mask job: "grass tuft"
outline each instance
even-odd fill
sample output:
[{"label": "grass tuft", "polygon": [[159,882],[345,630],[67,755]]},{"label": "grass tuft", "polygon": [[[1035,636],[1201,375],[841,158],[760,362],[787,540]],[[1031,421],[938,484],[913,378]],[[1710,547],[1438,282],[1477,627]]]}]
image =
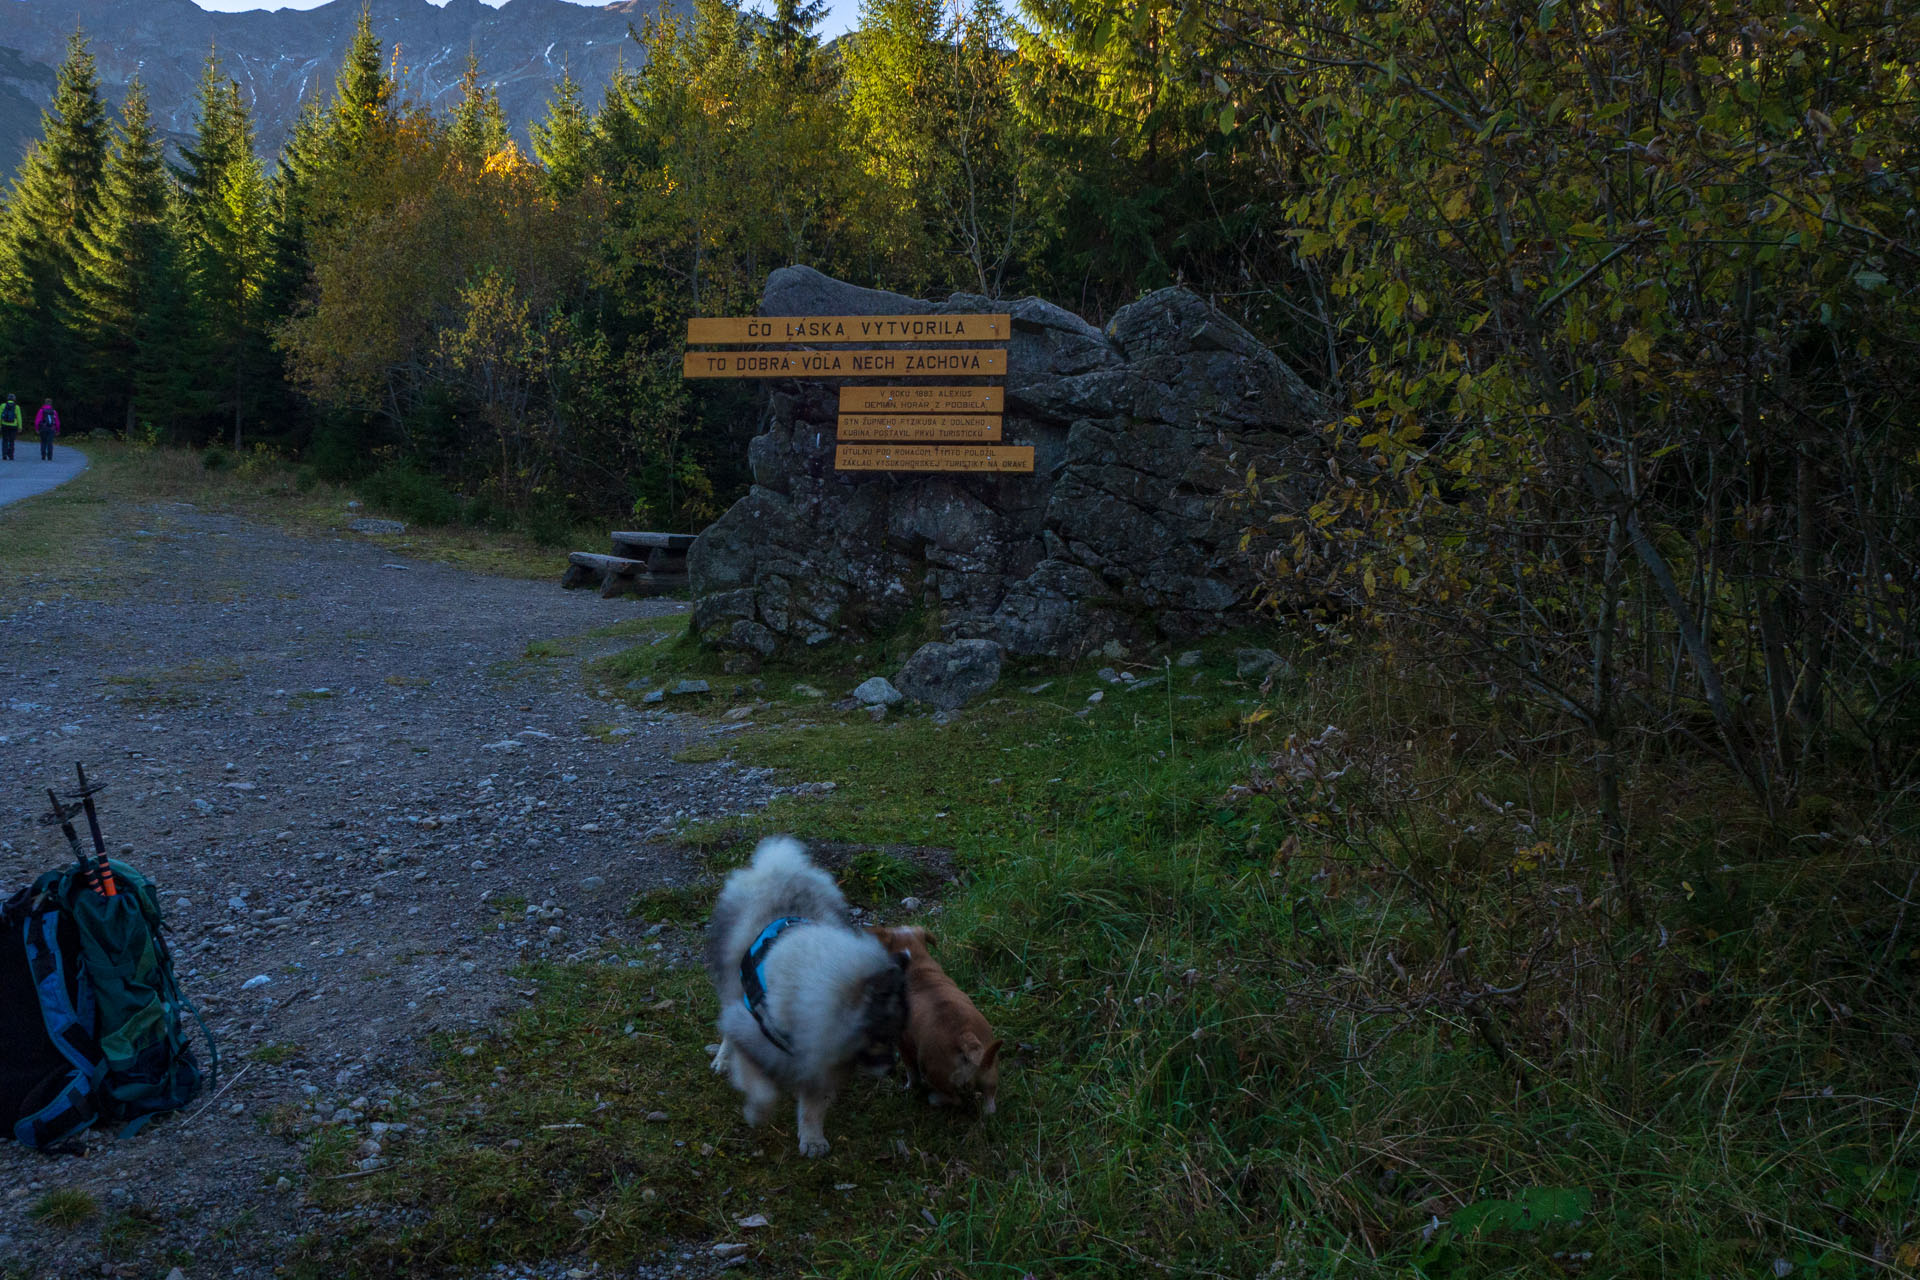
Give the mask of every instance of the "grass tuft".
[{"label": "grass tuft", "polygon": [[80,1189],[64,1188],[46,1192],[28,1208],[28,1217],[53,1228],[70,1229],[92,1217],[98,1212],[97,1203],[90,1193]]}]

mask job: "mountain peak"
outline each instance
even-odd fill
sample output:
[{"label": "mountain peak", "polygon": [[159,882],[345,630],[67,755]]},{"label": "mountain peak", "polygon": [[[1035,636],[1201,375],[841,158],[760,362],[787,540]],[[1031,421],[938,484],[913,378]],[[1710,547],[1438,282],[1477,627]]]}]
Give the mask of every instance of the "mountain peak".
[{"label": "mountain peak", "polygon": [[[250,104],[263,155],[277,152],[305,97],[328,94],[362,8],[362,0],[336,0],[309,10],[206,11],[190,0],[0,0],[8,15],[0,40],[0,172],[10,172],[39,126],[38,112],[51,97],[51,70],[63,59],[67,37],[77,26],[87,34],[106,96],[117,103],[136,73],[148,88],[156,123],[175,143],[192,135],[196,91],[209,48],[217,49],[225,73],[239,83]],[[639,61],[638,50],[628,50],[628,25],[659,0],[621,0],[603,5],[582,5],[563,0],[510,0],[496,9],[477,0],[451,0],[442,8],[423,0],[370,0],[375,33],[389,49],[399,45],[408,98],[442,108],[456,90],[470,51],[478,58],[483,80],[498,89],[503,109],[524,143],[527,122],[540,118],[565,65],[594,102],[621,61]]]}]

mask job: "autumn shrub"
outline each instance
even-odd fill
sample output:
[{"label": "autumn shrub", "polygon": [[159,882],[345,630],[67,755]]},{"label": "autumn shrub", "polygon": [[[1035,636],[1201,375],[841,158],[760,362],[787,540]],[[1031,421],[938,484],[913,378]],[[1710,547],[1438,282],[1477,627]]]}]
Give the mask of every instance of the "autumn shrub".
[{"label": "autumn shrub", "polygon": [[1691,6],[1335,6],[1324,23],[1282,7],[1202,6],[1218,20],[1272,19],[1253,56],[1217,67],[1224,110],[1259,120],[1277,172],[1296,180],[1289,233],[1337,306],[1327,334],[1339,368],[1328,483],[1311,507],[1294,506],[1276,477],[1250,477],[1249,553],[1261,558],[1273,602],[1320,618],[1340,639],[1443,686],[1475,689],[1504,723],[1549,737],[1594,775],[1586,796],[1612,880],[1607,910],[1634,925],[1646,850],[1629,833],[1630,789],[1692,761],[1727,770],[1771,823],[1842,778],[1857,802],[1849,819],[1873,833],[1920,781],[1920,743],[1903,708],[1920,692],[1920,435],[1903,371],[1920,345],[1920,255],[1913,237],[1916,115],[1908,56],[1920,17],[1863,1],[1814,14],[1753,0],[1711,0]]},{"label": "autumn shrub", "polygon": [[[1325,1021],[1301,1033],[1366,1065],[1369,1078],[1423,1091],[1442,1073],[1419,1055],[1470,1041],[1500,1074],[1393,1139],[1394,1175],[1446,1161],[1439,1134],[1469,1135],[1516,1192],[1561,1160],[1525,1154],[1563,1108],[1567,1141],[1597,1141],[1589,1104],[1618,1119],[1604,1164],[1632,1148],[1632,1126],[1676,1145],[1661,1174],[1672,1190],[1717,1186],[1774,1242],[1774,1269],[1912,1267],[1916,1158],[1902,1111],[1824,1107],[1837,1096],[1913,1096],[1913,887],[1920,882],[1920,747],[1910,709],[1920,692],[1920,426],[1903,373],[1919,345],[1913,9],[1863,2],[1812,11],[1745,0],[1686,5],[1202,4],[1176,10],[1191,48],[1230,32],[1232,49],[1205,68],[1224,126],[1257,138],[1288,197],[1286,230],[1322,297],[1333,394],[1326,483],[1306,505],[1289,496],[1294,477],[1248,477],[1247,550],[1261,565],[1271,602],[1374,688],[1285,743],[1249,778],[1240,807],[1295,832],[1329,885],[1380,904],[1369,942],[1303,954]],[[1689,1246],[1619,1227],[1645,1254],[1612,1267],[1702,1274],[1751,1265],[1724,1224]],[[1431,1274],[1465,1268],[1457,1222],[1437,1210],[1421,1263]],[[1760,1210],[1748,1171],[1769,1161],[1801,1210]],[[1092,42],[1133,40],[1120,14]]]},{"label": "autumn shrub", "polygon": [[574,531],[574,524],[571,513],[565,503],[549,500],[536,503],[524,518],[524,528],[537,546],[557,548],[567,545]]},{"label": "autumn shrub", "polygon": [[442,526],[456,522],[461,516],[461,501],[443,483],[403,463],[390,463],[359,482],[359,489],[365,499],[378,508],[412,523],[429,526]]}]

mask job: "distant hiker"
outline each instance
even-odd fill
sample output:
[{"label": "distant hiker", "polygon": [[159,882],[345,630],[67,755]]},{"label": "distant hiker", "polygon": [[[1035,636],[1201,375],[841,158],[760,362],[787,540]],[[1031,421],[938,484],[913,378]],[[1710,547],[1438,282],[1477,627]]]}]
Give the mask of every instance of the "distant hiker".
[{"label": "distant hiker", "polygon": [[61,427],[59,416],[48,397],[43,403],[36,416],[35,425],[39,435],[42,460],[53,460],[53,442],[60,433]]},{"label": "distant hiker", "polygon": [[9,393],[4,404],[0,404],[0,461],[10,461],[14,459],[15,442],[22,423],[21,407],[16,403],[15,396]]}]

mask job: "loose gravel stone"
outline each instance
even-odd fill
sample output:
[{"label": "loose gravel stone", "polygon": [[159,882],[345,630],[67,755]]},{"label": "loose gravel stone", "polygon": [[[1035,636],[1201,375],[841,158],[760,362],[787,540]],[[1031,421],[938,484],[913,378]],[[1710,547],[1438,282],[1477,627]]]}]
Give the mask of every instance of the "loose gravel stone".
[{"label": "loose gravel stone", "polygon": [[[682,748],[713,730],[704,720],[597,699],[581,679],[581,664],[632,642],[581,638],[618,620],[684,612],[676,601],[603,600],[542,582],[495,578],[423,561],[383,570],[401,550],[348,535],[307,540],[182,505],[116,503],[108,522],[130,532],[107,547],[113,574],[62,561],[0,581],[0,679],[6,786],[0,789],[0,897],[67,858],[59,835],[35,825],[47,785],[64,785],[77,759],[106,787],[99,809],[108,840],[161,888],[180,982],[220,1039],[225,1093],[120,1140],[89,1134],[84,1161],[0,1143],[0,1268],[58,1277],[101,1274],[100,1232],[53,1229],[27,1216],[44,1183],[91,1192],[101,1204],[167,1205],[183,1225],[153,1242],[140,1275],[163,1276],[169,1249],[218,1260],[219,1275],[266,1280],[301,1236],[340,1227],[280,1175],[303,1164],[298,1135],[344,1125],[383,1149],[359,1160],[404,1165],[408,1149],[370,1126],[396,1114],[395,1081],[421,1061],[430,1034],[453,1034],[471,1051],[499,1017],[533,995],[509,973],[532,960],[566,961],[576,936],[609,946],[664,946],[667,960],[686,963],[697,940],[670,934],[642,943],[646,922],[624,917],[633,894],[697,874],[691,854],[657,841],[684,821],[752,811],[776,792],[771,777],[725,764],[677,764]],[[525,663],[530,642],[567,639],[575,657]],[[492,902],[513,897],[545,905],[546,916],[503,918]],[[564,1276],[578,1261],[524,1269],[527,1276]]]}]

